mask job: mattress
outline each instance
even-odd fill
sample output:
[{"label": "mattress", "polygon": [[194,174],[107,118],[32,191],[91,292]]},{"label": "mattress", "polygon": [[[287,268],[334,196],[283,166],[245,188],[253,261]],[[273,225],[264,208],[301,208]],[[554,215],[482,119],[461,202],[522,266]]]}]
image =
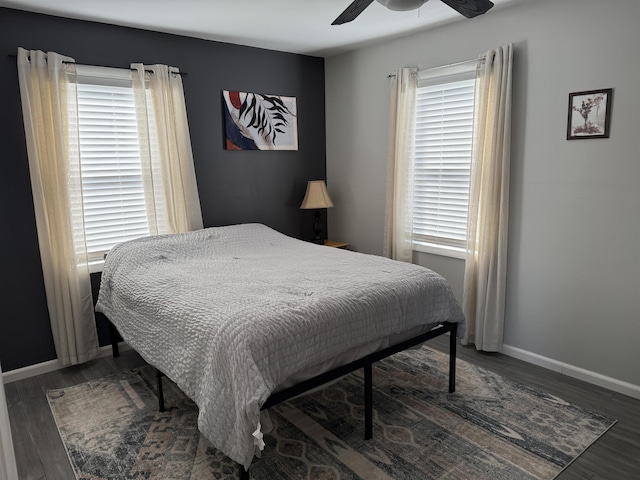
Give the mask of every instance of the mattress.
[{"label": "mattress", "polygon": [[444,322],[459,323],[459,336],[463,332],[464,316],[445,279],[429,269],[376,256],[325,247],[291,238],[259,223],[233,226],[208,228],[191,233],[148,237],[121,244],[112,249],[105,262],[96,311],[103,312],[118,329],[124,340],[146,360],[173,380],[199,407],[198,427],[215,447],[247,468],[259,449],[258,433],[262,425],[268,424],[268,413],[259,411],[270,394],[280,387],[312,372],[329,368],[367,350],[374,350],[418,331],[426,331]]}]

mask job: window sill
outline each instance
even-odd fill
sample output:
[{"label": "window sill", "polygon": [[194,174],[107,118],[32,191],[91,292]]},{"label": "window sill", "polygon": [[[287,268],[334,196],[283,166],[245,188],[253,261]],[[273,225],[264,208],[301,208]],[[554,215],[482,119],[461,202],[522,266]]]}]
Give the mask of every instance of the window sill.
[{"label": "window sill", "polygon": [[90,261],[88,265],[89,269],[90,274],[96,273],[100,273],[103,271],[104,261],[105,260],[93,260],[95,261]]},{"label": "window sill", "polygon": [[466,258],[466,251],[460,248],[450,247],[443,246],[420,242],[413,242],[413,250],[419,252],[460,259],[465,260]]}]

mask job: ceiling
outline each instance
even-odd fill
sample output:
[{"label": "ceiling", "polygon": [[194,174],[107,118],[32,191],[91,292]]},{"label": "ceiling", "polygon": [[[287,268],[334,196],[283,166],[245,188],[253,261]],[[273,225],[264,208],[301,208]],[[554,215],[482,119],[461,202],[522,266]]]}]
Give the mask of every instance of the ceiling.
[{"label": "ceiling", "polygon": [[[343,25],[332,26],[331,22],[350,4],[352,0],[0,0],[0,6],[41,13],[184,35],[199,38],[316,56],[330,56],[382,40],[403,35],[456,21],[477,21],[483,17],[468,20],[438,0],[430,0],[418,10],[403,12],[389,10],[375,1],[354,21]],[[498,9],[523,0],[493,0],[495,6],[485,15],[490,15]]]}]

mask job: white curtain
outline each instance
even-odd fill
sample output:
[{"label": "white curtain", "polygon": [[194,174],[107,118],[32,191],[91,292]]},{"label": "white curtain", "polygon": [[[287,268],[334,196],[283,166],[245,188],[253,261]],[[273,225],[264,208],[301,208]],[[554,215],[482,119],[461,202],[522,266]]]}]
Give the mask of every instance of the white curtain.
[{"label": "white curtain", "polygon": [[8,412],[1,367],[0,365],[0,480],[18,480],[16,461],[14,453]]},{"label": "white curtain", "polygon": [[65,365],[82,363],[98,355],[98,344],[87,256],[84,238],[84,226],[77,119],[77,108],[74,60],[52,52],[30,51],[18,48],[18,71],[28,156],[40,252],[50,321],[58,359]]},{"label": "white curtain", "polygon": [[391,95],[390,100],[386,197],[383,255],[393,259],[408,262],[412,261],[413,173],[414,140],[417,79],[418,73],[416,68],[402,68],[397,71],[395,75],[391,77]]},{"label": "white curtain", "polygon": [[478,350],[497,351],[502,347],[505,305],[510,163],[512,73],[513,46],[509,44],[487,52],[481,56],[475,96],[475,110],[467,233],[467,247],[464,277],[463,309],[468,324],[462,344],[474,343]]},{"label": "white curtain", "polygon": [[138,120],[146,201],[151,234],[179,233],[203,228],[203,224],[194,168],[182,81],[178,69],[161,65],[145,65],[137,63],[131,65],[134,95]]}]

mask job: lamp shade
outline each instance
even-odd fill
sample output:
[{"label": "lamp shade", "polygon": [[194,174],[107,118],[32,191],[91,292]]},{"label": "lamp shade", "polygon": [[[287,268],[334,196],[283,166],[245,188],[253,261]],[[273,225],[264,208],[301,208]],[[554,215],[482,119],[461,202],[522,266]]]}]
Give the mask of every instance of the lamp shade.
[{"label": "lamp shade", "polygon": [[327,191],[326,185],[324,180],[308,181],[306,192],[300,208],[303,209],[317,209],[330,208],[334,206]]}]

